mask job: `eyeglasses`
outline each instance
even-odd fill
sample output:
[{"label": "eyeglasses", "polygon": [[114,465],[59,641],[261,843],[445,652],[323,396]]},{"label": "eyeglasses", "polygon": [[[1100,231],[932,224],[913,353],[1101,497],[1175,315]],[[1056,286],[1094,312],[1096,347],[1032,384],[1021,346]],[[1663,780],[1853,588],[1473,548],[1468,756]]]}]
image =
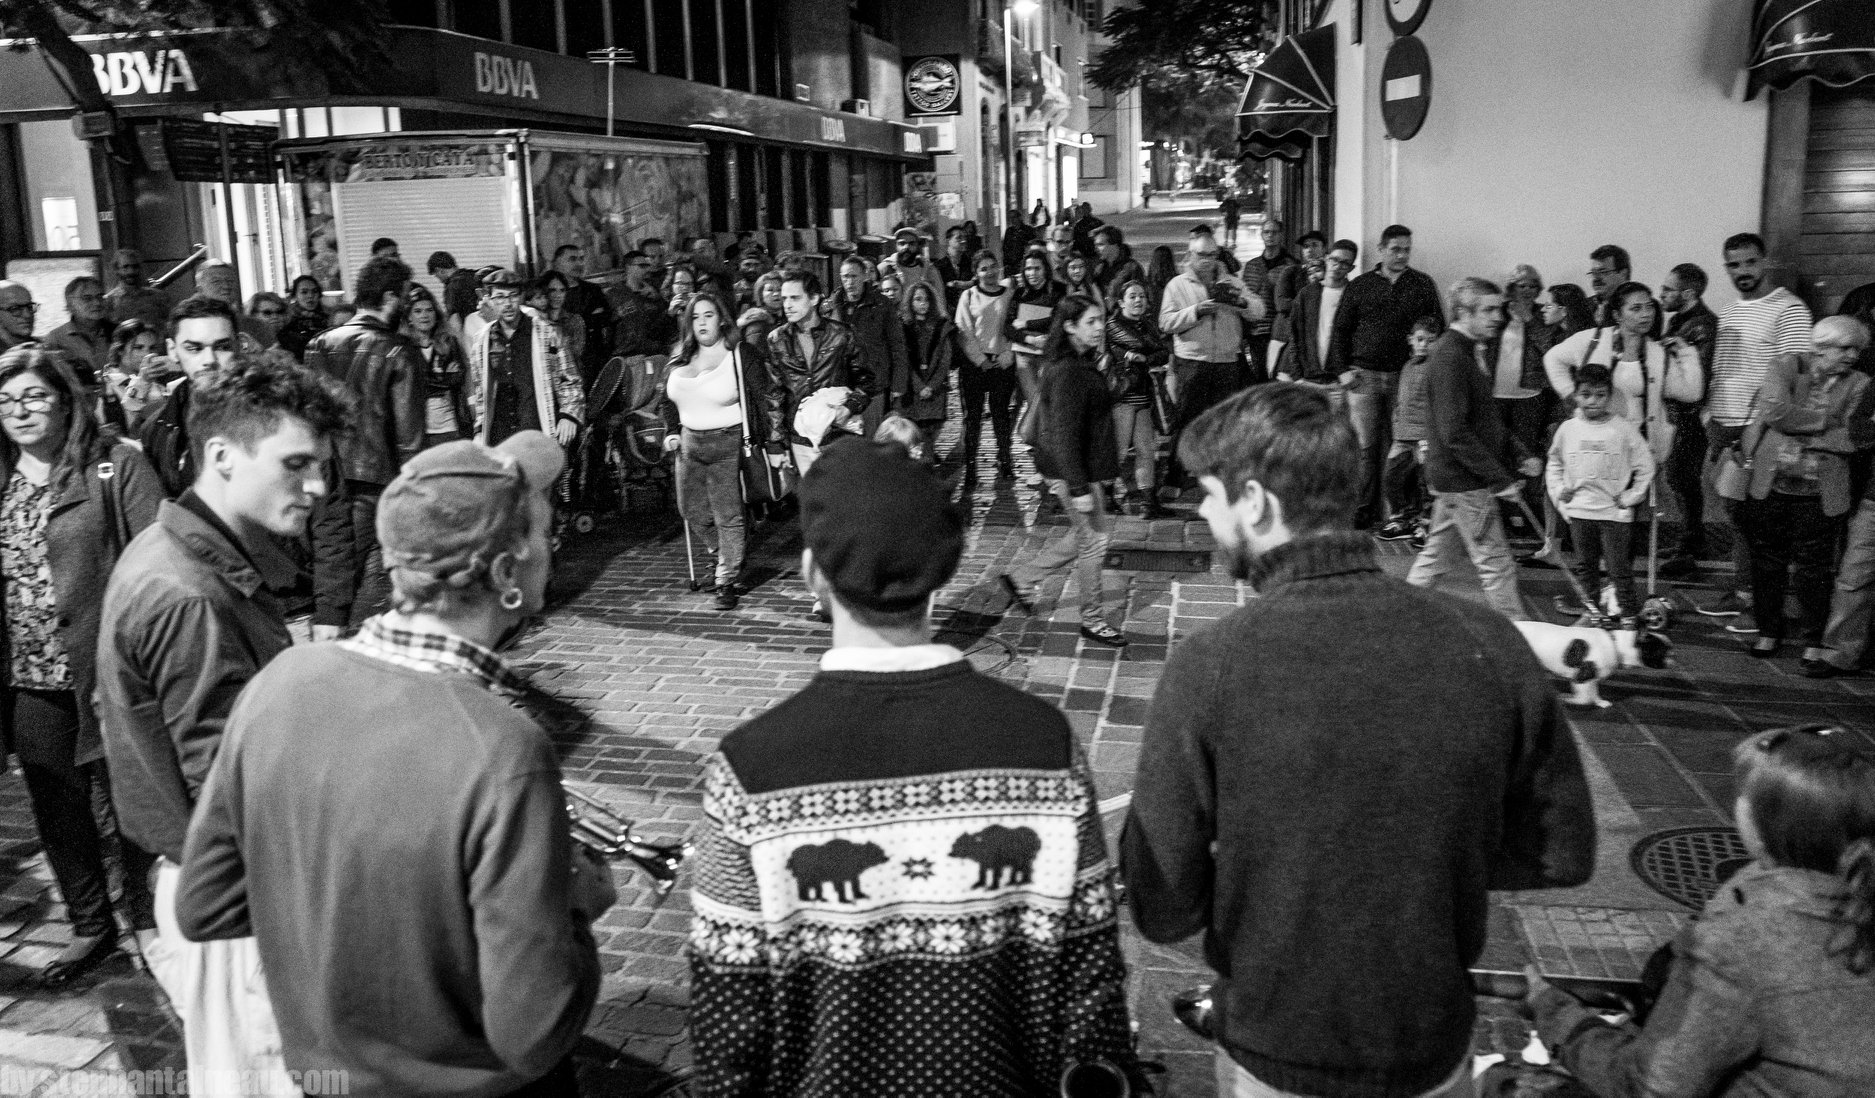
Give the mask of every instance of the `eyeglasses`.
[{"label": "eyeglasses", "polygon": [[488,300],[497,303],[515,301],[520,300],[520,294],[512,292],[491,292],[486,295]]},{"label": "eyeglasses", "polygon": [[5,312],[12,315],[29,317],[35,314],[40,309],[37,304],[29,302],[0,307],[0,312]]},{"label": "eyeglasses", "polygon": [[56,400],[53,394],[43,391],[32,391],[17,399],[0,395],[0,418],[14,415],[16,408],[28,414],[48,412]]},{"label": "eyeglasses", "polygon": [[1616,273],[1616,269],[1603,267],[1596,267],[1588,270],[1587,274],[1591,277],[1605,277]]}]

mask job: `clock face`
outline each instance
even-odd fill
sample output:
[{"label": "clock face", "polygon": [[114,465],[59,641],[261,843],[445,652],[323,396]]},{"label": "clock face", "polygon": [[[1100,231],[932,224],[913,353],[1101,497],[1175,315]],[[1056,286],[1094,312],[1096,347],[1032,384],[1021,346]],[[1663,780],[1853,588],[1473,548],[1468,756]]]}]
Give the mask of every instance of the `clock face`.
[{"label": "clock face", "polygon": [[1413,34],[1424,20],[1432,0],[1384,0],[1387,19],[1394,32],[1399,35]]}]

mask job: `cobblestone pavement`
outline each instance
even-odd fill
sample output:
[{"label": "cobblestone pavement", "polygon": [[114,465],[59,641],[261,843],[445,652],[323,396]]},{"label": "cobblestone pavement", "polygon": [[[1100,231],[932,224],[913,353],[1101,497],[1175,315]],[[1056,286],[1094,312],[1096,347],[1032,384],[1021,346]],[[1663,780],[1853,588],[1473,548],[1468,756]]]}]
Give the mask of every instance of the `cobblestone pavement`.
[{"label": "cobblestone pavement", "polygon": [[[514,658],[538,689],[535,706],[562,749],[568,779],[586,783],[653,837],[681,838],[698,818],[700,764],[724,733],[793,692],[811,676],[829,633],[811,618],[798,575],[799,541],[792,524],[760,526],[751,555],[753,590],[736,613],[717,613],[688,588],[683,538],[669,517],[646,511],[602,522],[596,533],[574,539],[561,559],[551,614],[518,643]],[[1613,708],[1569,714],[1586,754],[1603,837],[1596,880],[1582,889],[1495,896],[1485,967],[1516,969],[1533,956],[1550,972],[1627,977],[1691,912],[1638,879],[1629,853],[1641,839],[1670,828],[1723,828],[1729,821],[1731,748],[1752,730],[1802,719],[1832,720],[1867,736],[1875,732],[1874,684],[1867,677],[1817,682],[1797,677],[1793,660],[1754,661],[1710,620],[1687,615],[1674,629],[1679,665],[1667,672],[1623,675],[1605,688]],[[1108,589],[1133,644],[1122,654],[1080,640],[1076,610],[1058,605],[1061,579],[1046,586],[1037,617],[1007,614],[993,577],[1031,555],[1064,524],[1058,516],[1036,520],[1035,491],[985,477],[960,573],[937,597],[939,628],[980,667],[1063,707],[1090,753],[1111,836],[1121,823],[1150,698],[1170,645],[1252,597],[1216,566],[1203,573],[1109,572]],[[0,1081],[9,1068],[95,1072],[183,1067],[178,1028],[155,984],[120,957],[74,988],[53,994],[33,988],[31,977],[66,941],[68,929],[40,858],[18,776],[8,774],[0,804]],[[607,976],[579,1058],[589,1094],[643,1095],[682,1076],[689,1062],[683,941],[689,913],[687,876],[659,903],[640,873],[617,871],[621,903],[596,927]],[[1167,947],[1127,937],[1141,1050],[1171,1068],[1161,1094],[1210,1095],[1210,1051],[1171,1020],[1166,1004],[1171,993],[1208,979],[1195,941]],[[1117,543],[1202,552],[1212,547],[1199,521],[1121,519]],[[1528,1032],[1505,1003],[1484,1000],[1475,1050],[1515,1054]],[[1524,590],[1533,609],[1562,589],[1557,573],[1525,569]],[[1402,542],[1382,545],[1382,563],[1399,574],[1410,561]]]}]

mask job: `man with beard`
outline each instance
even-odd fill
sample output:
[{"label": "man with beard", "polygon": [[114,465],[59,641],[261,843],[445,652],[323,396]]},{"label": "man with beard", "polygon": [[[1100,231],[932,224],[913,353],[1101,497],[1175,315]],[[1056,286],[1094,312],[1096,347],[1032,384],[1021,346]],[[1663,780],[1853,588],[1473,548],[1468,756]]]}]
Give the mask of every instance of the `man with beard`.
[{"label": "man with beard", "polygon": [[614,312],[604,293],[598,285],[585,279],[587,256],[585,249],[579,244],[563,244],[556,249],[552,267],[573,282],[566,295],[565,308],[569,314],[579,317],[584,326],[586,335],[580,360],[576,364],[584,383],[589,386],[603,364],[613,340]]},{"label": "man with beard", "polygon": [[870,282],[868,261],[851,255],[840,266],[840,292],[834,295],[827,310],[829,318],[847,326],[851,331],[857,364],[874,378],[874,398],[863,414],[863,434],[868,438],[903,394],[909,382],[909,353],[897,307]]},{"label": "man with beard", "polygon": [[[1738,446],[1753,413],[1755,398],[1774,357],[1810,353],[1813,321],[1810,309],[1790,291],[1772,284],[1766,272],[1767,254],[1764,240],[1754,233],[1738,233],[1723,244],[1724,267],[1741,297],[1720,312],[1707,403],[1710,468],[1717,474],[1719,456]],[[1727,515],[1734,528],[1732,588],[1716,600],[1695,608],[1707,617],[1735,618],[1750,607],[1750,557],[1736,522],[1737,504],[1727,501]],[[1755,630],[1738,623],[1727,630],[1746,634]]]},{"label": "man with beard", "polygon": [[1586,778],[1551,682],[1512,623],[1481,605],[1406,585],[1381,570],[1371,539],[1352,529],[1361,478],[1357,437],[1323,392],[1281,382],[1244,391],[1198,418],[1181,439],[1181,459],[1206,492],[1198,513],[1259,598],[1178,645],[1167,662],[1144,735],[1130,816],[1121,839],[1121,866],[1136,923],[1149,940],[1170,944],[1202,931],[1216,968],[1218,1094],[1470,1095],[1474,1004],[1467,972],[1486,943],[1487,890],[1545,888],[1586,882],[1593,868],[1596,832]]},{"label": "man with beard", "polygon": [[378,498],[405,462],[423,447],[426,387],[416,346],[399,332],[412,273],[399,259],[378,255],[365,263],[354,282],[356,314],[350,322],[321,334],[307,346],[305,365],[340,383],[357,402],[356,430],[334,444],[340,475],[332,495],[322,501],[313,522],[314,604],[312,631],[315,639],[330,639],[387,608],[391,589],[378,550],[375,521]]},{"label": "man with beard", "polygon": [[938,295],[938,300],[946,300],[947,289],[944,276],[936,266],[924,258],[924,237],[917,229],[908,227],[897,230],[895,235],[896,254],[880,265],[881,277],[888,272],[897,273],[902,283],[901,300],[906,299],[912,282],[925,281]]}]

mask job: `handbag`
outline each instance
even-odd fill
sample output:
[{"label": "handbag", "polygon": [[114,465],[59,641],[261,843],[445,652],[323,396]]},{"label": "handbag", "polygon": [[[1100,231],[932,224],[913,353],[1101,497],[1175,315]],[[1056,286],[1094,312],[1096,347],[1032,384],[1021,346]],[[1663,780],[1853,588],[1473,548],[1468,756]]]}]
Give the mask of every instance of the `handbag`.
[{"label": "handbag", "polygon": [[798,479],[792,460],[784,461],[779,468],[771,464],[764,449],[757,446],[754,425],[754,411],[748,398],[743,371],[742,348],[736,348],[732,353],[743,423],[740,459],[741,480],[745,504],[766,504],[779,503],[794,493]]}]

